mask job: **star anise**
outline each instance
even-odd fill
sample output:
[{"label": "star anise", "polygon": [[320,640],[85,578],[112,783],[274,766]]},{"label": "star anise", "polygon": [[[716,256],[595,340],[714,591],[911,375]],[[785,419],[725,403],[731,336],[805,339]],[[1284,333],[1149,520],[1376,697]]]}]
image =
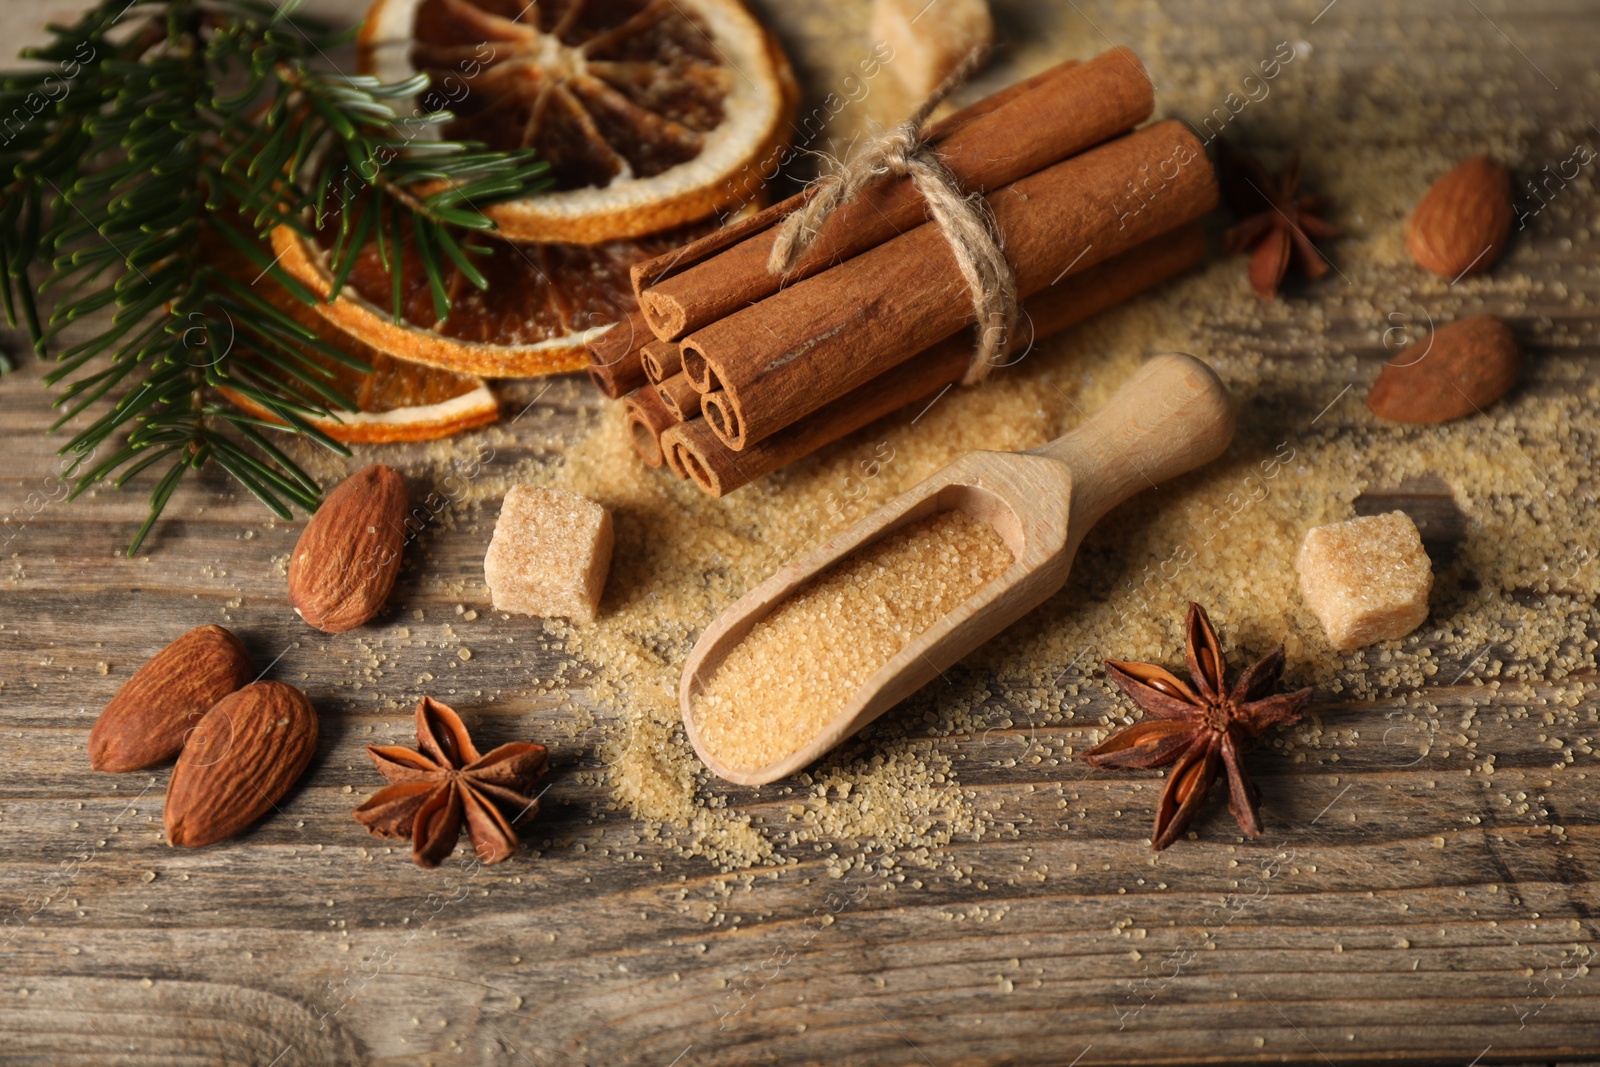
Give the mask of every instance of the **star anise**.
[{"label": "star anise", "polygon": [[480,756],[459,716],[449,706],[424,696],[416,711],[418,751],[398,746],[369,746],[366,751],[389,784],[356,809],[353,816],[377,837],[411,838],[413,860],[420,866],[433,869],[454,850],[464,823],[479,859],[495,864],[509,857],[517,848],[516,824],[538,814],[537,798],[526,795],[547,769],[547,749],[540,744],[506,743]]},{"label": "star anise", "polygon": [[1297,723],[1313,691],[1310,687],[1293,693],[1275,693],[1286,663],[1282,645],[1244,672],[1230,691],[1226,686],[1227,662],[1204,608],[1191,602],[1187,619],[1187,657],[1192,686],[1158,665],[1106,660],[1107,673],[1148,715],[1085,753],[1083,758],[1094,768],[1153,768],[1173,764],[1157,808],[1151,846],[1157,851],[1166,848],[1187,828],[1220,772],[1226,771],[1230,796],[1229,809],[1246,834],[1260,836],[1259,791],[1243,769],[1243,756],[1270,726]]},{"label": "star anise", "polygon": [[1232,253],[1254,248],[1248,276],[1257,294],[1264,300],[1272,300],[1293,259],[1307,277],[1314,279],[1324,275],[1330,266],[1311,239],[1336,237],[1340,231],[1321,218],[1331,204],[1326,196],[1297,196],[1301,175],[1299,152],[1293,152],[1275,177],[1253,156],[1232,149],[1223,141],[1220,148],[1222,188],[1230,208],[1242,221],[1225,233],[1225,245]]}]

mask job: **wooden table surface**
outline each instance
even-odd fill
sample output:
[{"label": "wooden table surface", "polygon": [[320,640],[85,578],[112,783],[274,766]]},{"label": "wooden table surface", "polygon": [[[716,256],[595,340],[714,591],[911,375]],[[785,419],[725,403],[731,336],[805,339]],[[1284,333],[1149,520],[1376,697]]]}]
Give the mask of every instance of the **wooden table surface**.
[{"label": "wooden table surface", "polygon": [[[1072,771],[1083,815],[1066,827],[1027,766],[1024,726],[935,741],[962,765],[962,785],[1005,814],[1015,833],[941,846],[965,876],[825,878],[809,850],[795,864],[727,875],[652,838],[610,801],[596,753],[609,721],[554,744],[557,773],[540,829],[549,845],[497,868],[421,871],[360,832],[348,812],[375,782],[360,749],[372,732],[403,733],[405,714],[334,682],[365,656],[358,633],[335,639],[306,630],[285,607],[281,566],[300,524],[275,522],[213,472],[184,487],[145,553],[130,561],[117,555],[142,515],[142,494],[106,492],[63,504],[40,369],[13,334],[0,337],[21,367],[0,381],[0,515],[10,515],[0,558],[0,912],[0,1064],[714,1064],[1487,1063],[1600,1062],[1600,981],[1589,967],[1600,905],[1600,837],[1586,774],[1547,775],[1549,749],[1501,719],[1479,715],[1480,745],[1529,777],[1530,814],[1502,819],[1476,789],[1434,787],[1464,767],[1443,748],[1417,760],[1386,736],[1344,749],[1336,780],[1270,791],[1272,830],[1248,848],[1169,852],[1157,868],[1143,849],[1151,793]],[[1125,42],[1147,59],[1169,114],[1203,116],[1281,41],[1297,46],[1300,65],[1236,121],[1249,139],[1314,146],[1321,171],[1403,156],[1424,133],[1460,155],[1488,146],[1512,153],[1522,178],[1595,138],[1600,8],[1587,0],[1291,0],[1287,2],[996,0],[1004,48],[980,87]],[[325,731],[311,772],[274,818],[227,846],[178,853],[160,838],[165,769],[113,777],[89,771],[83,742],[97,712],[128,674],[167,639],[202,621],[228,624],[318,703]],[[1552,263],[1516,322],[1549,381],[1593,378],[1600,286],[1584,255],[1600,204],[1586,175],[1528,238]],[[756,0],[793,52],[811,108],[868,45],[863,2]],[[478,575],[486,526],[431,534],[427,567],[406,570],[385,625],[449,622]],[[1381,361],[1382,311],[1346,302],[1333,286],[1322,338],[1281,352],[1311,413],[1352,378],[1328,353]],[[454,686],[489,693],[501,723],[491,742],[516,738],[547,706],[541,690],[517,685],[493,653],[449,665]],[[504,446],[508,462],[547,462],[599,404],[587,381],[564,379],[540,399],[541,428]],[[0,21],[8,48],[72,11],[73,0],[4,1]],[[1435,518],[1436,550],[1462,534],[1450,496],[1424,483],[1389,501]],[[1429,689],[1440,718],[1495,702],[1465,682]],[[448,655],[420,643],[384,669],[444,672]],[[777,799],[734,788],[729,802],[782,829]],[[554,674],[563,652],[524,653],[534,676]],[[1074,877],[1013,877],[1076,864]]]}]

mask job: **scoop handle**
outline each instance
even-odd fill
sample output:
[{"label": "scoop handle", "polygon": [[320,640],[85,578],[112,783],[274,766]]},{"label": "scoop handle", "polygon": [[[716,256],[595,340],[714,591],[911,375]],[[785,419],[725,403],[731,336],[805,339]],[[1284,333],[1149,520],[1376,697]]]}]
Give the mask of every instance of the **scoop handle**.
[{"label": "scoop handle", "polygon": [[1072,495],[1070,522],[1074,542],[1109,510],[1137,492],[1194,469],[1220,456],[1231,442],[1235,427],[1235,408],[1225,386],[1207,363],[1184,353],[1162,353],[1147,361],[1091,419],[1067,434],[1032,451],[1065,464],[1071,471]]}]

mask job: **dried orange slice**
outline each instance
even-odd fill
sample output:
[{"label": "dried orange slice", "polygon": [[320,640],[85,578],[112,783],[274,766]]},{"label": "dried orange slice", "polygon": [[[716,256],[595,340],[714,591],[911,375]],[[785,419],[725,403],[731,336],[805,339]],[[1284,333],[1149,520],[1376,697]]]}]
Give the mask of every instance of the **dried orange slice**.
[{"label": "dried orange slice", "polygon": [[[254,280],[252,289],[285,314],[314,330],[321,340],[367,363],[372,369],[366,373],[337,362],[309,348],[300,348],[303,359],[331,372],[323,382],[351,400],[359,409],[355,412],[337,412],[330,416],[307,416],[307,421],[343,443],[384,443],[431,440],[497,421],[500,413],[496,396],[481,379],[395,359],[345,334],[267,277],[260,277]],[[241,254],[207,241],[205,259],[247,283],[257,271]],[[256,401],[232,388],[219,387],[218,391],[234,405],[258,417],[281,423],[281,419]],[[238,354],[252,376],[283,380],[283,370],[265,360],[254,360],[247,348]]]},{"label": "dried orange slice", "polygon": [[[368,360],[373,369],[366,375],[341,366],[331,385],[358,404],[359,412],[339,412],[337,418],[310,417],[306,420],[337,440],[348,444],[411,442],[436,439],[492,423],[499,418],[498,402],[484,381],[402,361],[369,350],[356,353]],[[282,421],[255,401],[225,386],[217,390],[238,408],[270,421]],[[350,346],[347,338],[344,343],[353,352],[363,346]],[[328,340],[338,343],[337,336],[327,336]]]},{"label": "dried orange slice", "polygon": [[593,243],[654,233],[756,198],[763,170],[785,141],[797,94],[788,61],[776,41],[737,0],[375,0],[362,30],[358,57],[364,72],[398,82],[420,70],[432,75],[433,85],[417,102],[425,110],[448,110],[457,117],[441,130],[446,138],[477,141],[496,149],[533,148],[550,164],[556,190],[487,207],[505,237],[515,240]]},{"label": "dried orange slice", "polygon": [[[595,331],[626,320],[637,306],[628,271],[633,264],[666,253],[716,228],[706,221],[652,236],[593,245],[523,244],[486,240],[490,254],[468,254],[489,283],[487,291],[474,287],[451,261],[440,261],[450,304],[449,318],[438,320],[420,256],[413,247],[402,248],[401,319],[393,318],[392,279],[375,240],[363,247],[343,290],[330,304],[326,299],[333,287],[327,251],[321,242],[307,239],[286,225],[272,233],[273,253],[286,271],[323,298],[315,310],[348,334],[391,356],[456,372],[492,378],[540,376],[586,368],[585,342]],[[330,220],[319,233],[332,237],[338,227]]]}]

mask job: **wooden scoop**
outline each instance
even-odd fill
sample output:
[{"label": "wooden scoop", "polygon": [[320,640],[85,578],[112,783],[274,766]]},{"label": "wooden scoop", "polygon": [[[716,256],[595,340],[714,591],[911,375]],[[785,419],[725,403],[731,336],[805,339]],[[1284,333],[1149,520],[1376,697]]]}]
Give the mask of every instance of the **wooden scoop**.
[{"label": "wooden scoop", "polygon": [[[742,785],[763,785],[802,769],[928,682],[1062,588],[1082,538],[1104,514],[1136,492],[1196,468],[1223,454],[1232,439],[1236,416],[1225,388],[1209,366],[1189,355],[1172,353],[1152,357],[1088,422],[1056,440],[1024,453],[973,452],[783,567],[721,614],[705,631],[687,659],[680,684],[680,705],[688,737],[707,766],[723,779]],[[850,553],[912,523],[955,508],[994,528],[1013,554],[1013,563],[961,606],[915,637],[870,678],[807,745],[784,760],[759,768],[727,767],[703,746],[695,726],[690,697],[746,635],[804,583]],[[846,634],[818,635],[821,640],[849,639]]]}]

